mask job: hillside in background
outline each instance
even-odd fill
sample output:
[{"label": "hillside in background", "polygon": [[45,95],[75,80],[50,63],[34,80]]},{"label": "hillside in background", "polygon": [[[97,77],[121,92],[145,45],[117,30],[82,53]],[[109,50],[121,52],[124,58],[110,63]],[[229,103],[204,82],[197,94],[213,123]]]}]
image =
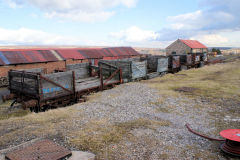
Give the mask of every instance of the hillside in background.
[{"label": "hillside in background", "polygon": [[165,49],[159,48],[136,48],[134,47],[135,50],[142,54],[146,54],[161,55],[166,55]]}]

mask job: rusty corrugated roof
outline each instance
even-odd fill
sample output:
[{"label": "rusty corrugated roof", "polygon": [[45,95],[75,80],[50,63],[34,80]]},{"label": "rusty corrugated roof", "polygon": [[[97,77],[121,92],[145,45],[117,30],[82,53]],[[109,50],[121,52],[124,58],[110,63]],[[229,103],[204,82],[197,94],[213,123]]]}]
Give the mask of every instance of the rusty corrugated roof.
[{"label": "rusty corrugated roof", "polygon": [[133,49],[134,48],[128,47],[112,47],[110,48],[58,48],[49,48],[45,49],[41,48],[29,49],[1,49],[0,52],[0,65],[19,64],[34,63],[43,62],[47,62],[63,60],[70,59],[101,59],[104,57],[120,57],[138,55],[140,54]]},{"label": "rusty corrugated roof", "polygon": [[71,49],[61,49],[59,50],[55,50],[64,60],[69,59],[84,59],[86,58],[77,51],[79,50]]}]

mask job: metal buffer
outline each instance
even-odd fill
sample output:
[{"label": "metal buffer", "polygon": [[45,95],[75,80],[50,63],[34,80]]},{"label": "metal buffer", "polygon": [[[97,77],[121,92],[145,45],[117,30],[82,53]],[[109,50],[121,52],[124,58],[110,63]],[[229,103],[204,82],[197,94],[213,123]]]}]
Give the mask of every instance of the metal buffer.
[{"label": "metal buffer", "polygon": [[240,157],[240,129],[230,129],[221,131],[220,134],[224,139],[218,139],[207,136],[197,132],[191,129],[189,124],[186,124],[187,129],[194,134],[209,140],[214,141],[221,141],[225,142],[221,144],[220,147],[222,151],[226,153],[231,155]]}]

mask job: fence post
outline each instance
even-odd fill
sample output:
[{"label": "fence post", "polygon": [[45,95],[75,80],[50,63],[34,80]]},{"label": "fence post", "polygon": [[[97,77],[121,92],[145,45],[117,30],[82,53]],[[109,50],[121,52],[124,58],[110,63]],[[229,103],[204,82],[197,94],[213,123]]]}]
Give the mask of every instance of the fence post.
[{"label": "fence post", "polygon": [[120,84],[124,83],[123,82],[122,75],[122,69],[120,67],[119,72]]}]

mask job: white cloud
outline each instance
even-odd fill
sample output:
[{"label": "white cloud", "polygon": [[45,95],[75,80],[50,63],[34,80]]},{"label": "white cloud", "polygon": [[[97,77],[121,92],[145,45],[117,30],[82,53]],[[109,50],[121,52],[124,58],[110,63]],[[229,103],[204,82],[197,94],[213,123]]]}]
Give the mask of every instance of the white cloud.
[{"label": "white cloud", "polygon": [[225,37],[217,34],[210,34],[206,35],[200,35],[189,38],[192,40],[198,40],[207,45],[208,46],[219,46],[228,44],[229,42],[228,38]]},{"label": "white cloud", "polygon": [[135,26],[131,27],[125,30],[122,30],[118,32],[110,33],[111,36],[115,38],[120,39],[126,42],[138,42],[153,41],[157,39],[159,35],[155,32],[147,30],[144,30]]},{"label": "white cloud", "polygon": [[222,41],[227,40],[223,37],[217,37],[223,32],[231,32],[240,31],[239,11],[240,7],[240,0],[202,0],[199,6],[201,6],[201,9],[194,12],[187,13],[168,17],[167,19],[170,23],[170,25],[162,29],[158,32],[160,36],[158,40],[165,41],[171,41],[180,38],[184,39],[188,39],[192,37],[197,37],[203,40],[208,41],[208,44],[212,44],[206,39],[216,39],[218,43],[218,38],[220,38],[219,44],[223,43]]},{"label": "white cloud", "polygon": [[115,12],[111,11],[108,10],[118,6],[124,6],[129,8],[135,6],[137,2],[137,0],[62,0],[64,1],[58,0],[8,0],[11,5],[13,6],[25,4],[29,4],[35,7],[39,8],[45,12],[45,15],[50,18],[55,18],[71,20],[76,21],[90,22],[99,21],[103,21],[107,19],[113,15],[114,13]]},{"label": "white cloud", "polygon": [[213,30],[218,28],[219,27],[225,27],[220,25],[225,25],[234,21],[234,16],[226,12],[220,11],[216,11],[212,13],[206,12],[203,10],[198,10],[198,11],[190,13],[183,14],[175,16],[173,16],[166,18],[172,23],[170,28],[179,30],[183,29],[184,30],[202,30],[206,29]]},{"label": "white cloud", "polygon": [[65,13],[61,13],[56,12],[46,13],[45,16],[49,18],[58,18],[62,20],[66,19],[70,19],[74,21],[88,22],[92,22],[91,23],[101,20],[102,21],[108,20],[107,19],[114,15],[114,12],[107,12],[103,11],[87,13],[88,12],[75,11],[77,12],[72,11],[71,12]]},{"label": "white cloud", "polygon": [[65,40],[66,41],[63,37],[45,32],[38,30],[29,29],[25,28],[15,29],[8,29],[0,28],[0,43],[3,44],[11,44],[15,45],[20,44],[31,44],[44,45],[48,45],[61,43]]}]

